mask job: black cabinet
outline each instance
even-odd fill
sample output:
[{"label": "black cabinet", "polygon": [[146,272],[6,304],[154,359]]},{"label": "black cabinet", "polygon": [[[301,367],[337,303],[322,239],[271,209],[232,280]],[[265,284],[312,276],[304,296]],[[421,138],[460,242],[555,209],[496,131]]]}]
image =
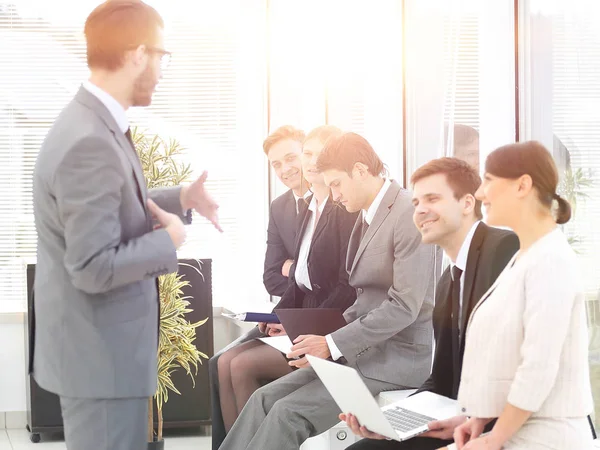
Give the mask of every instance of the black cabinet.
[{"label": "black cabinet", "polygon": [[[195,377],[195,385],[185,371],[180,369],[172,374],[174,383],[182,395],[169,392],[169,401],[163,407],[164,428],[183,428],[210,425],[211,421],[210,395],[208,375],[208,360],[203,360]],[[183,294],[190,297],[190,308],[194,310],[187,315],[189,321],[195,322],[210,318],[205,324],[197,328],[196,347],[211,358],[213,353],[212,288],[212,260],[180,260],[179,272],[191,283],[183,289]],[[38,443],[40,433],[62,431],[62,420],[58,396],[41,388],[29,374],[26,384],[27,406],[27,428],[32,433],[31,440]],[[25,324],[25,354],[29,355],[27,365],[31,363],[31,346],[34,318],[33,305],[34,300],[33,289],[35,265],[29,264],[27,268],[28,301]],[[200,268],[200,274],[193,268]]]}]

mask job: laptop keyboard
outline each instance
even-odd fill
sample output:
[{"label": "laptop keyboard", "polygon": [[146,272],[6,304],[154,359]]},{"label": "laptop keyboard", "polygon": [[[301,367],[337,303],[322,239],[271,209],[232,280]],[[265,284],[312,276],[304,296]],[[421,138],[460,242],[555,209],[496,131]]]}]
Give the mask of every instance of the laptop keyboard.
[{"label": "laptop keyboard", "polygon": [[395,408],[384,411],[384,415],[395,430],[405,433],[428,424],[430,422],[435,420],[434,418],[428,417],[409,410],[398,407]]}]

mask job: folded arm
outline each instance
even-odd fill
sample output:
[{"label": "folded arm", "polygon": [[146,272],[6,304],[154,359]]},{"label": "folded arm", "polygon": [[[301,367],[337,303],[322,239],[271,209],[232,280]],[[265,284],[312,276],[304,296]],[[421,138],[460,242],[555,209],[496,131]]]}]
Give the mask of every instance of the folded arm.
[{"label": "folded arm", "polygon": [[[288,286],[289,279],[282,274],[282,268],[284,264],[288,259],[289,255],[274,219],[272,208],[270,209],[269,220],[267,235],[267,248],[265,256],[263,279],[264,286],[270,295],[278,296],[282,296]],[[288,273],[293,274],[294,267],[293,264]]]}]

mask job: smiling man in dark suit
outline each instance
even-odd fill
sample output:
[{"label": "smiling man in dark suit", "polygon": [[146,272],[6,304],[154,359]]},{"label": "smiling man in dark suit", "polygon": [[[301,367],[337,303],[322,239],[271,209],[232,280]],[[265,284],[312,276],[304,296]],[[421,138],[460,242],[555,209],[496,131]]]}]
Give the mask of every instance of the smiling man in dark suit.
[{"label": "smiling man in dark suit", "polygon": [[304,132],[288,125],[277,128],[264,142],[263,148],[270,165],[279,179],[289,190],[271,202],[268,230],[267,245],[264,266],[263,282],[270,295],[281,297],[288,286],[289,274],[293,273],[292,269],[297,229],[299,224],[298,217],[305,211],[308,204],[306,198],[310,195],[309,186],[302,173],[300,156],[302,152],[302,144],[305,137]]},{"label": "smiling man in dark suit", "polygon": [[[515,233],[489,227],[482,222],[481,203],[473,196],[482,182],[475,169],[466,162],[456,158],[442,158],[431,161],[418,169],[410,179],[413,186],[414,222],[422,236],[423,242],[440,245],[451,262],[450,266],[445,270],[437,285],[433,322],[436,347],[431,375],[418,391],[430,391],[453,399],[457,399],[465,340],[464,333],[473,307],[491,286],[520,246]],[[461,416],[428,424],[431,431],[420,437],[403,442],[392,441],[370,432],[359,425],[352,415],[344,418],[356,434],[368,438],[360,441],[348,448],[354,450],[434,450],[451,443],[454,429],[467,419]]]},{"label": "smiling man in dark suit", "polygon": [[[264,140],[263,149],[276,176],[289,190],[274,200],[270,207],[267,235],[267,246],[264,263],[263,283],[268,293],[273,296],[281,297],[287,289],[289,282],[289,274],[293,273],[296,235],[300,217],[305,212],[308,204],[307,198],[311,193],[302,173],[300,156],[305,135],[303,131],[289,125],[285,125],[278,128]],[[219,393],[218,362],[222,354],[234,347],[264,335],[265,325],[260,324],[220,351],[209,360],[209,369],[211,389],[212,419],[212,449],[217,450],[224,439],[226,432],[223,420]]]}]

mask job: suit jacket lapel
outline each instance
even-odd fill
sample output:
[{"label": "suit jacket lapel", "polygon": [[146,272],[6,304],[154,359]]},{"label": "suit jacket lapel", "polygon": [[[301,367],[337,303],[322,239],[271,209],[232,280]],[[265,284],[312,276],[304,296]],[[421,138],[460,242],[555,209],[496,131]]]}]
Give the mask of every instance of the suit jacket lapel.
[{"label": "suit jacket lapel", "polygon": [[465,327],[467,322],[468,313],[477,302],[479,299],[472,299],[474,284],[475,284],[482,244],[487,233],[487,226],[481,222],[477,228],[472,239],[467,258],[464,286],[460,326],[461,334],[464,334]]},{"label": "suit jacket lapel", "polygon": [[[287,224],[291,223],[293,226],[285,228],[293,231],[296,234],[300,224],[298,223],[299,217],[299,211],[297,211],[297,205],[295,197],[292,190],[287,192],[289,193],[288,200],[285,204],[283,211],[283,219]],[[296,235],[293,239],[295,240]]]},{"label": "suit jacket lapel", "polygon": [[476,304],[473,308],[467,326],[470,322],[476,311],[487,299],[493,292],[496,288],[500,281],[505,271],[509,270],[512,266],[514,262],[518,255],[518,251],[511,259],[507,264],[505,268],[496,279],[492,286],[491,286]]},{"label": "suit jacket lapel", "polygon": [[[355,268],[357,263],[368,245],[389,214],[392,207],[401,188],[394,180],[383,198],[381,203],[378,208],[372,222],[369,226],[368,230],[360,242],[357,252],[352,265],[352,271]],[[360,233],[361,229],[357,230],[355,225],[354,233]],[[359,215],[359,221],[362,228],[362,219]]]},{"label": "suit jacket lapel", "polygon": [[[312,242],[314,243],[315,241],[324,230],[326,227],[329,220],[329,216],[333,209],[337,207],[331,198],[328,198],[322,213],[317,224],[313,235]],[[311,246],[311,252],[312,250],[312,244]]]},{"label": "suit jacket lapel", "polygon": [[361,242],[362,226],[362,216],[363,215],[359,214],[356,221],[352,232],[350,237],[347,256],[346,263],[346,269],[349,274],[353,267],[357,252]]},{"label": "suit jacket lapel", "polygon": [[[303,215],[301,224],[297,224],[298,227],[295,242],[295,252],[294,250],[295,255],[294,259],[297,261],[299,256],[300,248],[304,234],[308,225],[312,212],[307,209],[306,213]],[[312,250],[312,244],[311,247]]]},{"label": "suit jacket lapel", "polygon": [[146,205],[147,199],[147,190],[145,180],[143,175],[140,161],[135,151],[132,147],[124,133],[120,130],[114,118],[101,101],[83,87],[81,87],[76,95],[77,100],[84,104],[93,110],[107,126],[129,161],[132,167],[138,190],[138,196],[145,210],[147,211]]}]

